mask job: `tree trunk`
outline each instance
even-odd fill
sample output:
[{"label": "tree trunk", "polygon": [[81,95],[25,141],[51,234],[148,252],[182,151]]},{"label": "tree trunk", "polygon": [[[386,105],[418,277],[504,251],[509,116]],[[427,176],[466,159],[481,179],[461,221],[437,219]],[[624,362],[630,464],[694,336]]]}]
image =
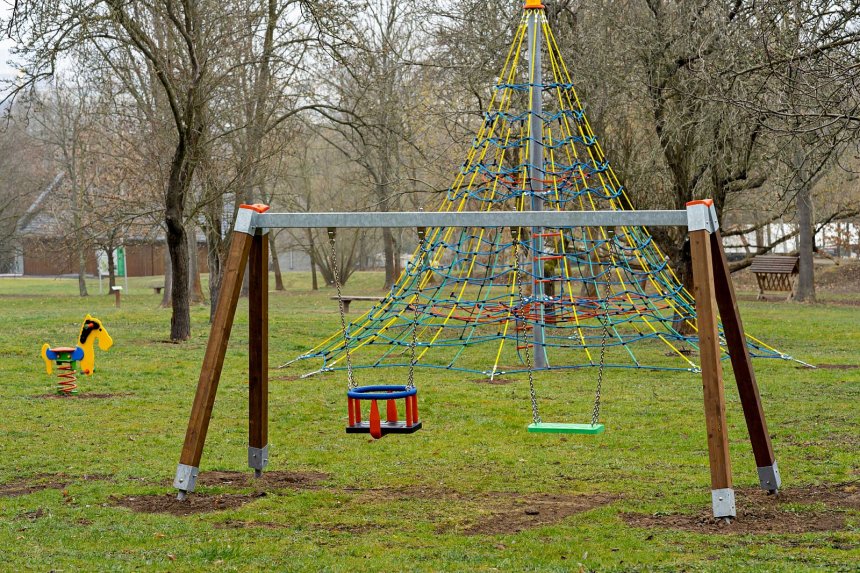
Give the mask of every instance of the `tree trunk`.
[{"label": "tree trunk", "polygon": [[[250,292],[250,274],[248,271],[248,261],[244,261],[245,268],[245,272],[244,272],[242,285],[240,293],[240,297],[248,297]],[[249,193],[239,202],[242,204],[248,204],[252,203]]]},{"label": "tree trunk", "polygon": [[[82,198],[78,192],[77,179],[74,174],[74,169],[72,169],[72,176],[70,179],[72,188],[73,206],[72,204],[73,216],[74,248],[76,249],[78,257],[78,276],[79,294],[82,298],[88,295],[85,279],[86,267],[86,250],[84,245],[82,224],[81,221],[81,208]],[[73,167],[75,162],[72,162]]]},{"label": "tree trunk", "polygon": [[188,230],[187,235],[189,258],[189,288],[190,302],[194,304],[201,304],[205,303],[199,269],[198,252],[196,236],[196,228],[192,225]]},{"label": "tree trunk", "polygon": [[384,289],[390,289],[393,285],[396,279],[394,264],[394,242],[393,235],[390,228],[382,228],[384,251],[385,272]]},{"label": "tree trunk", "polygon": [[113,294],[113,287],[116,286],[116,266],[114,257],[115,249],[110,248],[106,249],[108,264],[108,268],[109,282],[107,292],[106,294],[111,295]]},{"label": "tree trunk", "polygon": [[396,239],[394,242],[394,280],[392,283],[397,280],[400,276],[402,272],[402,264],[401,257],[402,233],[398,229],[398,234]]},{"label": "tree trunk", "polygon": [[799,273],[795,298],[798,302],[815,302],[816,298],[814,279],[814,262],[813,258],[814,240],[814,232],[812,222],[812,202],[810,186],[801,175],[800,184],[796,198],[796,207],[799,229],[798,247],[799,261]]},{"label": "tree trunk", "polygon": [[187,195],[192,180],[195,163],[194,155],[198,150],[199,141],[202,135],[202,129],[199,124],[195,124],[186,131],[185,137],[180,137],[172,162],[165,197],[165,222],[167,245],[170,256],[172,275],[171,293],[172,307],[170,339],[174,341],[187,340],[191,334],[189,283],[189,255],[184,213]]},{"label": "tree trunk", "polygon": [[271,232],[269,234],[269,247],[271,255],[271,264],[275,279],[275,291],[281,291],[285,290],[276,247],[275,233]]},{"label": "tree trunk", "polygon": [[213,320],[220,290],[222,274],[222,257],[226,251],[225,246],[226,239],[221,235],[223,224],[223,197],[218,190],[211,186],[206,186],[205,196],[209,198],[205,212],[205,223],[203,229],[207,247],[207,257],[209,273],[210,324]]},{"label": "tree trunk", "polygon": [[207,243],[207,257],[209,268],[209,286],[210,308],[210,324],[213,319],[219,295],[222,275],[221,263],[222,245],[223,242],[220,233],[220,219],[217,220],[206,227],[205,231]]},{"label": "tree trunk", "polygon": [[[680,281],[685,289],[692,294],[694,291],[694,285],[692,267],[692,259],[689,238],[687,238],[678,254],[679,262],[677,266]],[[673,323],[673,327],[679,334],[686,335],[690,335],[694,334],[693,325],[689,324],[686,319],[676,314]]]},{"label": "tree trunk", "polygon": [[159,305],[163,308],[170,308],[172,305],[171,291],[172,293],[172,267],[169,252],[165,244],[164,255],[164,286],[161,304]]},{"label": "tree trunk", "polygon": [[168,246],[171,261],[172,279],[171,289],[172,309],[170,339],[176,341],[187,340],[190,336],[191,331],[190,314],[190,302],[188,285],[189,279],[188,249],[186,234],[181,217],[176,217],[177,212],[182,213],[181,209],[169,209],[174,214],[166,216]]},{"label": "tree trunk", "polygon": [[88,296],[87,286],[85,278],[86,272],[86,251],[80,246],[78,246],[78,278],[79,294],[82,298]]},{"label": "tree trunk", "polygon": [[310,258],[311,275],[312,281],[312,290],[318,290],[318,285],[316,261],[314,256],[315,250],[314,238],[313,234],[312,229],[307,229],[306,232],[307,232],[309,248]]}]

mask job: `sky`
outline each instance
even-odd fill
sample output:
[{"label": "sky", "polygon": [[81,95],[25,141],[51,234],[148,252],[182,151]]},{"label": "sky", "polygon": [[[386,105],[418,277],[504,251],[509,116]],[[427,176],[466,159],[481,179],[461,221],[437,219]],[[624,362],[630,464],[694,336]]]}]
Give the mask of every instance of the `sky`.
[{"label": "sky", "polygon": [[12,42],[5,37],[0,43],[0,79],[12,79],[15,75],[15,69],[6,63],[10,57],[9,52]]},{"label": "sky", "polygon": [[[14,78],[16,74],[16,70],[7,63],[10,58],[9,50],[14,44],[6,35],[4,29],[0,33],[0,79],[9,79]],[[0,0],[0,19],[4,20],[11,14],[12,6],[10,0]]]}]

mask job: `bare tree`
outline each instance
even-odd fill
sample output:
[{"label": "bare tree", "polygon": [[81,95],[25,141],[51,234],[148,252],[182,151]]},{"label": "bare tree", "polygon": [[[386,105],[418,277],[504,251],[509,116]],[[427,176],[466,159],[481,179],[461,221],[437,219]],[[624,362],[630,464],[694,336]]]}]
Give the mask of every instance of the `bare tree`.
[{"label": "bare tree", "polygon": [[[397,210],[401,205],[400,198],[404,176],[403,148],[418,149],[409,119],[409,115],[420,113],[416,104],[416,63],[419,59],[421,39],[419,27],[421,13],[413,0],[375,0],[367,4],[364,17],[351,22],[357,42],[336,52],[336,63],[327,72],[325,82],[336,95],[340,107],[351,110],[355,118],[341,114],[337,121],[320,124],[320,133],[330,144],[363,169],[371,190],[370,206],[381,211]],[[399,256],[395,234],[385,227],[382,231],[385,269],[384,289],[390,287],[396,279]]]},{"label": "bare tree", "polygon": [[0,272],[7,273],[18,271],[16,259],[19,253],[16,234],[18,224],[40,192],[45,189],[57,175],[52,156],[53,149],[43,144],[27,127],[26,122],[20,121],[13,109],[10,116],[2,126],[2,137],[0,137],[0,172],[4,173],[0,181]]},{"label": "bare tree", "polygon": [[63,201],[62,212],[55,214],[58,219],[68,223],[70,228],[65,243],[76,252],[76,269],[80,296],[87,296],[86,275],[87,254],[93,244],[87,211],[91,203],[87,198],[96,175],[93,144],[96,137],[91,110],[95,105],[95,96],[82,82],[80,78],[69,80],[56,75],[54,81],[45,92],[32,94],[30,98],[37,111],[33,116],[38,126],[38,136],[55,151],[59,170],[64,176],[63,185],[68,202]]},{"label": "bare tree", "polygon": [[33,0],[18,0],[8,26],[18,41],[19,53],[28,60],[28,79],[11,90],[13,94],[54,74],[57,62],[75,49],[85,47],[97,51],[108,65],[114,64],[114,52],[118,47],[129,50],[138,63],[149,67],[169,108],[173,123],[175,143],[168,176],[164,185],[164,221],[173,274],[172,295],[171,339],[184,340],[190,336],[190,322],[188,286],[188,251],[184,218],[187,196],[208,129],[207,108],[212,79],[212,64],[219,51],[228,48],[229,42],[219,21],[224,16],[224,6],[203,0],[179,1],[169,0],[156,4],[118,0],[105,0],[83,5],[73,2],[44,3]]}]

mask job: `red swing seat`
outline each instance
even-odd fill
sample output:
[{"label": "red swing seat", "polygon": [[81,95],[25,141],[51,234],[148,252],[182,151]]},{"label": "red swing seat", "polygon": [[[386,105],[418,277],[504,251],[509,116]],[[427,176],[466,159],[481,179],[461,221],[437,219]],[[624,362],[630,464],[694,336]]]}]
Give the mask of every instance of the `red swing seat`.
[{"label": "red swing seat", "polygon": [[[346,433],[369,433],[373,438],[378,439],[387,434],[409,434],[417,431],[423,426],[418,416],[417,388],[399,385],[375,385],[353,388],[347,392],[348,404],[349,423],[346,429]],[[371,401],[369,420],[362,420],[361,401]],[[405,401],[405,420],[398,420],[397,401],[401,399]],[[378,402],[383,399],[386,403],[386,419],[382,420],[380,415]]]}]

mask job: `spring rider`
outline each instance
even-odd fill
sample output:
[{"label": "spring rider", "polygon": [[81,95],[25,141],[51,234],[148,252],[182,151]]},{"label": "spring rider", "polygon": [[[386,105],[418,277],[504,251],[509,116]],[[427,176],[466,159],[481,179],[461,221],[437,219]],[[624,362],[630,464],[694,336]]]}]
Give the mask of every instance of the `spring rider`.
[{"label": "spring rider", "polygon": [[78,394],[76,382],[77,365],[80,361],[80,371],[84,374],[89,375],[93,374],[95,361],[94,344],[97,338],[100,350],[108,351],[114,342],[100,320],[87,314],[82,324],[77,345],[73,347],[57,347],[51,348],[47,343],[42,346],[41,354],[46,366],[46,370],[49,375],[53,372],[52,362],[55,362],[59,371],[57,393],[63,395]]}]

